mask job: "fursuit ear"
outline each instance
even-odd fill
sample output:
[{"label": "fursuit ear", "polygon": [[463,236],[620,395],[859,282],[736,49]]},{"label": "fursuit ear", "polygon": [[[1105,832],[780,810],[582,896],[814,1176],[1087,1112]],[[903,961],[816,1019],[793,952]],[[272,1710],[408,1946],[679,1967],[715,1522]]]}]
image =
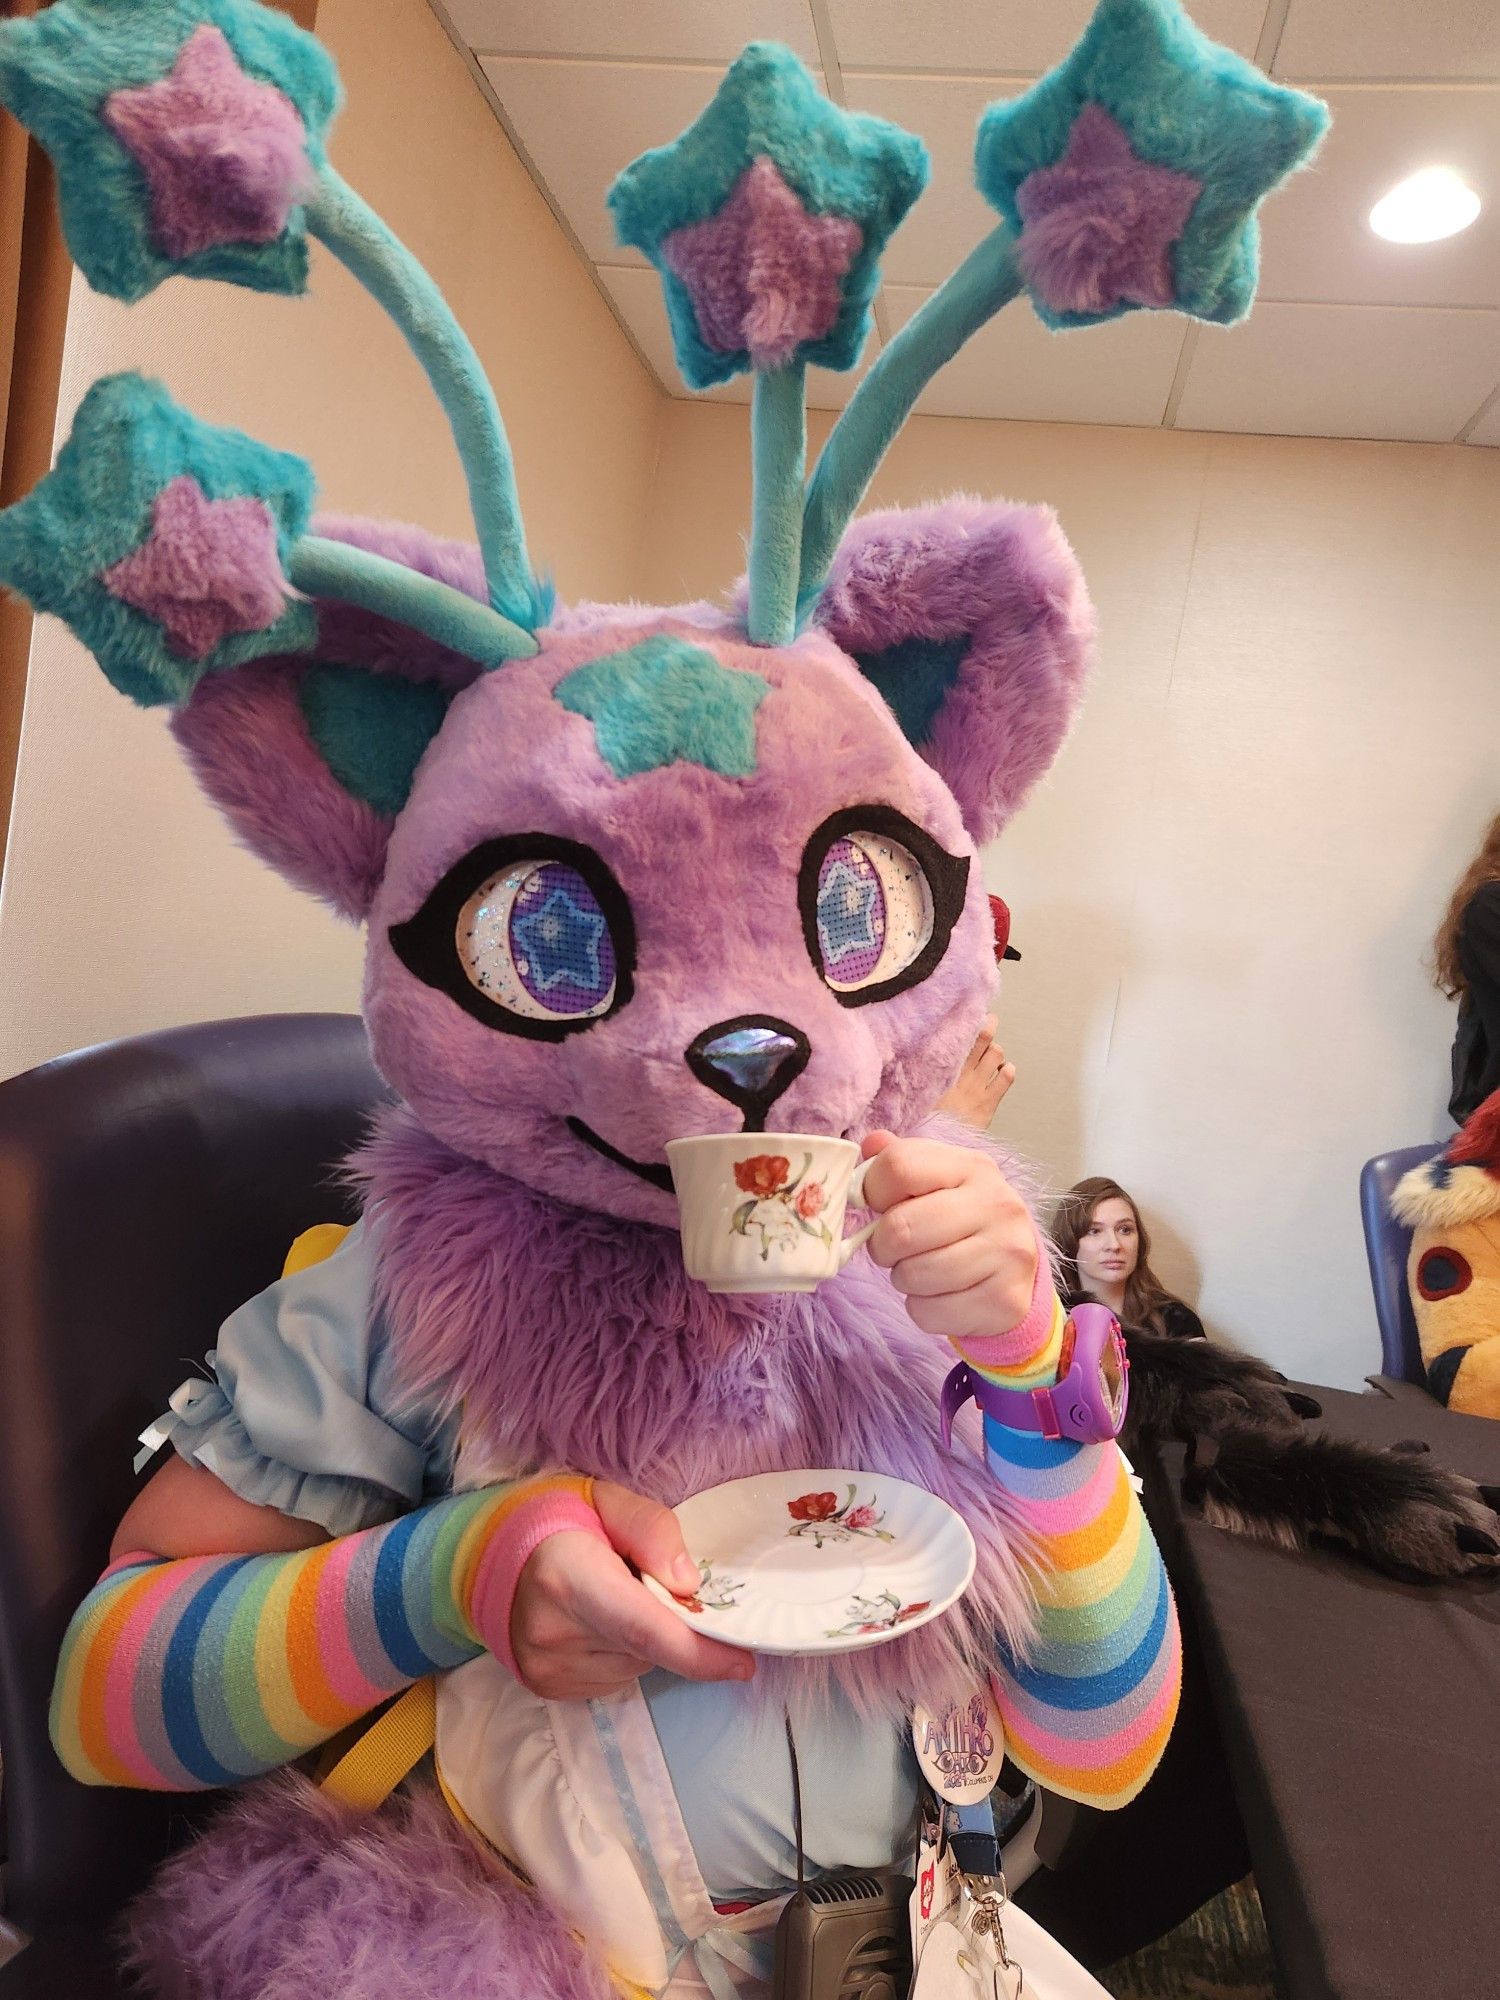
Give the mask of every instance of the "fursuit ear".
[{"label": "fursuit ear", "polygon": [[855,523],[839,546],[813,618],[850,655],[886,701],[910,742],[949,784],[976,845],[994,838],[1053,760],[1073,721],[1092,659],[1095,620],[1078,564],[1050,508],[960,497],[929,508],[871,513]]},{"label": "fursuit ear", "polygon": [[[172,719],[171,728],[198,781],[248,848],[295,885],[321,898],[353,922],[366,916],[381,877],[390,833],[410,790],[418,762],[441,727],[453,696],[483,671],[475,662],[393,620],[347,603],[319,599],[317,640],[310,652],[269,657],[205,673]],[[484,574],[477,549],[392,523],[324,516],[314,523],[317,535],[371,551],[485,602]]]}]

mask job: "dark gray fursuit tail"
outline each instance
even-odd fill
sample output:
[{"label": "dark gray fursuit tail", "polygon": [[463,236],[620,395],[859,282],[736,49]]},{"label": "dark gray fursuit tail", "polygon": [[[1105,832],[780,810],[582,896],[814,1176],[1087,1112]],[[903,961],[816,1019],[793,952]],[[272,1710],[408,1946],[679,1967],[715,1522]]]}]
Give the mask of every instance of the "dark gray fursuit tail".
[{"label": "dark gray fursuit tail", "polygon": [[1126,1334],[1131,1366],[1126,1446],[1176,1438],[1190,1446],[1182,1497],[1218,1528],[1290,1550],[1306,1550],[1314,1541],[1336,1542],[1373,1566],[1404,1579],[1447,1579],[1500,1569],[1500,1490],[1480,1487],[1436,1462],[1419,1440],[1385,1450],[1306,1428],[1322,1412],[1316,1400],[1286,1386],[1285,1379],[1263,1361],[1214,1342],[1177,1340],[1132,1330]]}]

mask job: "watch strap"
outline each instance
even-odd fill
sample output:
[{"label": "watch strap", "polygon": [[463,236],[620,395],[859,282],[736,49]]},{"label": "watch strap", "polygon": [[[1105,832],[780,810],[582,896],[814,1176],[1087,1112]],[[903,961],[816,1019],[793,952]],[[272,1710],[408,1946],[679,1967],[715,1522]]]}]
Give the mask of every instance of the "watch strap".
[{"label": "watch strap", "polygon": [[1010,1428],[1036,1433],[1055,1440],[1063,1435],[1057,1414],[1053,1386],[1025,1390],[1005,1388],[988,1380],[962,1361],[951,1370],[944,1382],[940,1399],[941,1433],[945,1447],[951,1447],[952,1423],[958,1411],[972,1398],[983,1412]]}]

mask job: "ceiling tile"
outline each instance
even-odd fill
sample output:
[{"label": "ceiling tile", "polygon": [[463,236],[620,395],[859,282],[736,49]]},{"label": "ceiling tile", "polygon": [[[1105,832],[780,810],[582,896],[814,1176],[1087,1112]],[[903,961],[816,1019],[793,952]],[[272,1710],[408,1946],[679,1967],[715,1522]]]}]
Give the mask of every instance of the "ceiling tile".
[{"label": "ceiling tile", "polygon": [[[744,403],[750,401],[751,385],[746,375],[704,393],[687,391],[675,362],[660,281],[653,269],[638,267],[600,266],[597,273],[663,386],[675,397]],[[815,368],[808,370],[807,401],[810,408],[840,409],[878,350],[878,339],[872,331],[861,366],[847,374]]]},{"label": "ceiling tile", "polygon": [[1202,327],[1176,420],[1179,428],[1317,436],[1449,441],[1470,418],[1500,373],[1500,313],[1490,311],[1272,304],[1260,303],[1248,321],[1235,329]]},{"label": "ceiling tile", "polygon": [[[1060,61],[1077,41],[1094,9],[1095,0],[1013,0],[1001,7],[992,0],[828,0],[841,66],[918,70],[991,71],[1004,74],[1038,74]],[[1192,16],[1207,35],[1247,55],[1253,53],[1266,12],[1266,0],[1193,0]]]},{"label": "ceiling tile", "polygon": [[[940,373],[915,406],[923,414],[1124,425],[1157,425],[1161,421],[1183,340],[1184,326],[1180,317],[1140,312],[1098,327],[1054,335],[1023,302],[1002,311]],[[928,296],[920,290],[888,286],[885,293],[888,326],[893,337]]]},{"label": "ceiling tile", "polygon": [[[1325,94],[1334,116],[1331,131],[1315,163],[1273,198],[1263,214],[1261,297],[1274,300],[1461,305],[1500,305],[1500,90],[1432,87],[1331,89]],[[1368,229],[1368,213],[1376,201],[1410,173],[1433,164],[1451,165],[1485,198],[1485,208],[1470,229],[1439,243],[1408,245],[1385,242]]]},{"label": "ceiling tile", "polygon": [[1500,447],[1500,396],[1489,409],[1467,439],[1468,444]]},{"label": "ceiling tile", "polygon": [[1275,74],[1295,78],[1500,78],[1500,9],[1494,0],[1442,0],[1440,5],[1417,5],[1414,0],[1293,0],[1276,53]]},{"label": "ceiling tile", "polygon": [[604,196],[615,176],[645,149],[671,142],[696,118],[710,100],[724,71],[718,66],[658,66],[491,57],[481,62],[511,123],[546,186],[591,258],[601,262],[645,264],[639,253],[617,247]]},{"label": "ceiling tile", "polygon": [[922,136],[932,157],[929,186],[892,240],[882,261],[887,283],[931,287],[940,283],[999,220],[973,184],[973,145],[978,118],[989,103],[1025,89],[1025,79],[1001,77],[949,79],[853,75],[844,73],[845,97],[851,109],[874,113]]},{"label": "ceiling tile", "polygon": [[730,61],[751,39],[774,39],[785,43],[809,61],[818,62],[818,50],[808,0],[738,0],[738,5],[706,5],[697,0],[607,0],[445,0],[455,30],[477,51],[632,58],[636,60]]}]

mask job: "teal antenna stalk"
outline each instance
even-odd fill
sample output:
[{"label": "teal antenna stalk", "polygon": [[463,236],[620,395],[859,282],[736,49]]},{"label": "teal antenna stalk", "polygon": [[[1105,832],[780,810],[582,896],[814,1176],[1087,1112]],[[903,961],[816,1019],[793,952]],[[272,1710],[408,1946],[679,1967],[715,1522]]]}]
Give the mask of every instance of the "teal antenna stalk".
[{"label": "teal antenna stalk", "polygon": [[340,259],[401,330],[424,369],[448,417],[467,481],[470,501],[493,610],[528,631],[540,621],[538,600],[527,553],[511,454],[494,393],[472,347],[433,280],[388,227],[329,164],[318,170],[316,191],[306,210],[308,230]]},{"label": "teal antenna stalk", "polygon": [[795,635],[803,520],[803,486],[806,454],[805,367],[799,359],[780,369],[755,372],[752,408],[753,514],[749,555],[747,631],[753,645],[786,645]]},{"label": "teal antenna stalk", "polygon": [[540,649],[535,638],[515,622],[450,586],[381,556],[344,543],[307,534],[292,544],[286,565],[287,580],[306,595],[340,600],[398,621],[490,670],[511,659],[531,657]]},{"label": "teal antenna stalk", "polygon": [[981,326],[1018,295],[1025,283],[1015,261],[1013,234],[1003,223],[979,244],[881,352],[835,424],[819,456],[806,496],[797,599],[799,616],[809,608],[821,590],[840,539],[856,513],[876,469],[929,381]]}]

